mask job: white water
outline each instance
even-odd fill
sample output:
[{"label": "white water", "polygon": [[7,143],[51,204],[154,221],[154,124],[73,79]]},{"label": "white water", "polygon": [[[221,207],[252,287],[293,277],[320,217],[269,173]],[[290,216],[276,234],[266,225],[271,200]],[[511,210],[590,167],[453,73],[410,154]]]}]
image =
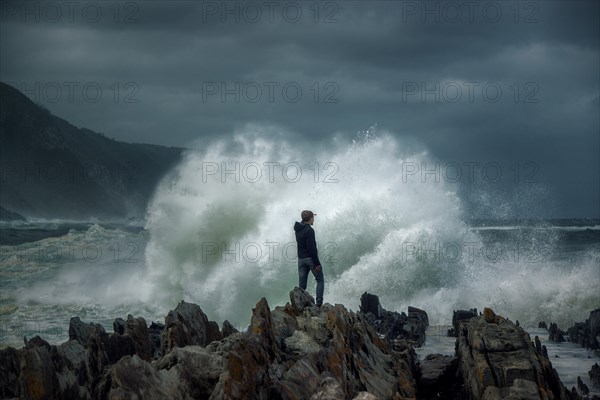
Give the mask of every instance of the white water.
[{"label": "white water", "polygon": [[[271,306],[286,304],[289,292],[297,283],[295,243],[292,227],[302,209],[310,209],[318,213],[314,227],[326,278],[325,302],[342,303],[353,309],[358,309],[360,295],[366,291],[378,294],[384,307],[391,310],[405,310],[409,304],[425,309],[434,323],[450,321],[453,309],[490,306],[498,313],[531,324],[540,320],[557,321],[566,325],[586,318],[590,310],[600,307],[598,253],[593,251],[577,263],[547,261],[554,244],[551,236],[510,244],[485,244],[477,229],[471,229],[462,221],[467,217],[455,192],[456,187],[443,182],[403,179],[401,168],[403,162],[429,162],[427,153],[410,153],[391,135],[366,135],[351,143],[337,138],[325,150],[314,149],[309,153],[283,140],[272,140],[255,135],[237,135],[233,142],[215,142],[202,152],[189,152],[171,177],[160,185],[149,208],[146,226],[150,236],[145,255],[148,274],[139,287],[147,302],[153,302],[166,311],[182,299],[198,303],[211,319],[247,323],[252,305],[265,296]],[[234,170],[238,164],[240,173],[221,175],[224,169]],[[309,279],[309,289],[314,292],[314,279]],[[298,169],[303,175],[295,182]]]}]

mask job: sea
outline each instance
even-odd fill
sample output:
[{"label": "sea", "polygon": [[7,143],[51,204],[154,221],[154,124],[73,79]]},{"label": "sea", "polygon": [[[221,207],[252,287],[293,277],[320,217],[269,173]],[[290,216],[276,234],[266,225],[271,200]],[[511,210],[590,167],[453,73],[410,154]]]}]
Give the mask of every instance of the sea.
[{"label": "sea", "polygon": [[[377,294],[384,309],[405,312],[409,304],[427,311],[434,332],[444,332],[451,321],[453,310],[490,307],[498,314],[518,322],[533,335],[546,335],[538,330],[539,321],[556,322],[564,331],[575,322],[585,321],[591,311],[600,307],[600,219],[525,219],[495,213],[493,218],[472,218],[454,183],[443,179],[415,179],[414,168],[430,161],[427,153],[407,151],[393,136],[363,137],[350,143],[334,142],[327,152],[299,153],[293,144],[244,135],[229,143],[215,143],[200,151],[189,151],[157,187],[143,219],[99,220],[33,219],[0,223],[0,347],[23,347],[23,340],[38,335],[54,345],[67,340],[70,317],[101,324],[111,333],[114,319],[131,315],[159,322],[182,300],[198,304],[210,319],[222,324],[225,319],[242,331],[248,326],[253,306],[264,296],[272,308],[287,303],[290,290],[297,285],[296,248],[293,225],[304,208],[316,212],[314,228],[326,281],[324,301],[358,311],[363,292]],[[551,348],[565,364],[560,376],[573,376],[574,367],[586,372],[594,362],[600,362],[599,354],[573,349],[568,342]],[[433,334],[422,352],[453,352],[442,334]],[[310,277],[308,289],[314,292],[314,280]]]}]

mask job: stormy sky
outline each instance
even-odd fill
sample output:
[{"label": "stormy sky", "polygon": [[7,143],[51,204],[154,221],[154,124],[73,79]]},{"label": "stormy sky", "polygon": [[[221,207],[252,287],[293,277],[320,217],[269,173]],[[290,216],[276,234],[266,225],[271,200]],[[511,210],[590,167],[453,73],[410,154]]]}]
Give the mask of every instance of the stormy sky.
[{"label": "stormy sky", "polygon": [[[284,137],[306,152],[313,146],[326,146],[334,135],[351,138],[376,124],[378,132],[394,134],[404,145],[426,151],[442,168],[461,165],[466,176],[469,164],[478,172],[488,166],[486,179],[475,182],[464,179],[458,190],[475,217],[600,217],[599,30],[600,13],[598,1],[321,1],[233,1],[13,2],[1,2],[0,79],[16,87],[54,113],[79,127],[86,127],[118,140],[193,148],[244,131]],[[494,179],[498,169],[504,178],[501,185]]]}]

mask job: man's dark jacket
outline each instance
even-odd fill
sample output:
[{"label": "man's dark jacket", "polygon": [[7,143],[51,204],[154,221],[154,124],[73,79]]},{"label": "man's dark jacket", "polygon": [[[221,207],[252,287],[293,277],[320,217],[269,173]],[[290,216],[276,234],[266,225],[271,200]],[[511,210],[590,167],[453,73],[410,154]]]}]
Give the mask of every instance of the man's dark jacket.
[{"label": "man's dark jacket", "polygon": [[321,265],[318,255],[317,247],[316,246],[315,233],[313,229],[310,224],[304,223],[295,222],[294,229],[296,237],[297,242],[298,254],[298,259],[312,258],[315,267]]}]

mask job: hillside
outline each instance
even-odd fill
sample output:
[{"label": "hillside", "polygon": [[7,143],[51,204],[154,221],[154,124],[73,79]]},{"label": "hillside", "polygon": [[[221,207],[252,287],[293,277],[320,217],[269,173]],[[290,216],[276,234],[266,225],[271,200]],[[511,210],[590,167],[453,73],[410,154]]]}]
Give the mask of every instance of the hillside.
[{"label": "hillside", "polygon": [[82,219],[139,217],[143,215],[148,201],[161,177],[179,160],[183,149],[146,144],[125,143],[110,139],[103,135],[84,128],[78,128],[37,105],[15,88],[0,81],[0,206],[28,217]]}]

